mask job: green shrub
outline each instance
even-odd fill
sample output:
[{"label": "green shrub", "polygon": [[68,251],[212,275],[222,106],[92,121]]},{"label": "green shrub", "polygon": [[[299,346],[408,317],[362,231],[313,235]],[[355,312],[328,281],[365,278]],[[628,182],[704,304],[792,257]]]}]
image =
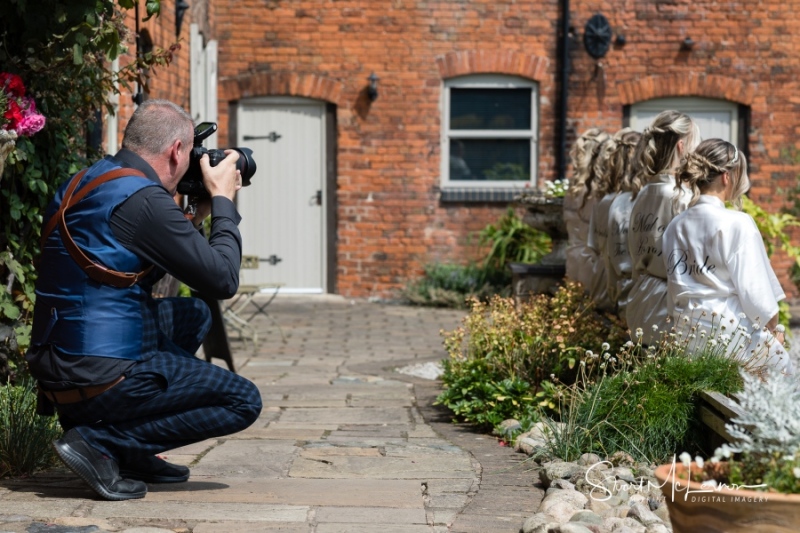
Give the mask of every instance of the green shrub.
[{"label": "green shrub", "polygon": [[[591,452],[607,457],[621,450],[637,459],[657,463],[663,462],[682,449],[698,449],[702,442],[701,429],[696,416],[696,398],[700,391],[709,390],[728,395],[741,389],[740,363],[715,353],[704,353],[689,358],[678,345],[663,343],[656,349],[645,352],[640,345],[625,348],[606,360],[589,354],[580,364],[584,370],[593,360],[602,362],[596,379],[583,376],[573,385],[562,389],[564,401],[561,405],[560,423],[551,423],[553,434],[548,445],[551,453],[565,460],[576,460],[582,453]],[[621,366],[616,373],[607,374],[608,366],[612,362]]]},{"label": "green shrub", "polygon": [[0,386],[0,477],[29,475],[35,472],[49,467],[57,463],[57,458],[52,447],[52,441],[60,437],[61,433],[60,425],[55,417],[44,417],[36,414],[37,392],[31,380],[25,380],[24,384]]},{"label": "green shrub", "polygon": [[616,345],[623,343],[623,332],[619,324],[595,312],[578,284],[568,283],[553,296],[540,295],[518,305],[513,299],[496,296],[485,302],[472,299],[470,312],[465,318],[462,326],[450,332],[444,332],[444,343],[450,357],[444,361],[445,374],[441,377],[445,387],[437,402],[449,408],[462,419],[474,423],[495,426],[507,418],[515,418],[523,423],[538,420],[538,406],[551,400],[541,397],[543,392],[553,391],[554,387],[547,379],[558,379],[566,383],[574,379],[578,371],[576,363],[584,353],[583,344],[613,338]]},{"label": "green shrub", "polygon": [[403,296],[413,304],[441,307],[465,308],[469,299],[473,298],[483,300],[495,294],[507,294],[510,290],[510,277],[507,273],[489,268],[485,268],[472,264],[468,265],[442,264],[437,263],[425,266],[423,277],[408,284],[403,291]]},{"label": "green shrub", "polygon": [[479,245],[491,247],[484,262],[484,266],[495,270],[504,271],[509,262],[536,263],[551,250],[551,240],[549,236],[525,223],[510,206],[504,216],[500,218],[496,224],[488,224],[479,234]]},{"label": "green shrub", "polygon": [[530,384],[517,378],[504,377],[484,359],[450,359],[444,361],[444,372],[442,379],[448,386],[438,397],[435,403],[447,406],[459,419],[489,428],[495,428],[503,421],[511,418],[530,422],[531,419],[539,419]]}]

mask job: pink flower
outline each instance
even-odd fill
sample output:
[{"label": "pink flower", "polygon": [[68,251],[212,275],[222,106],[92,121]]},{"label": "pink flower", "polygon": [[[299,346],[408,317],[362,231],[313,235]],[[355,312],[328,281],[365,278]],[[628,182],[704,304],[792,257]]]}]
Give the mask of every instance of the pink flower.
[{"label": "pink flower", "polygon": [[27,114],[23,117],[16,128],[17,134],[21,136],[30,136],[38,132],[44,127],[46,120],[44,116],[39,114]]}]

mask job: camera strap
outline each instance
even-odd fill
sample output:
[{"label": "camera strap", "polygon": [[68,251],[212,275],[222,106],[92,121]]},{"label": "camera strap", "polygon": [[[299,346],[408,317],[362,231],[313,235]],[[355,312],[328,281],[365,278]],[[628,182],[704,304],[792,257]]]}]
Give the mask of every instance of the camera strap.
[{"label": "camera strap", "polygon": [[146,177],[142,172],[129,168],[120,168],[102,174],[83,187],[75,194],[77,187],[87,170],[85,169],[74,176],[68,186],[58,209],[48,221],[42,233],[41,242],[42,249],[47,239],[58,224],[62,242],[70,255],[89,277],[98,282],[121,288],[130,287],[136,283],[153,269],[153,265],[138,273],[130,273],[115,271],[95,262],[86,255],[75,242],[68,230],[66,223],[66,212],[97,187],[110,181],[123,177],[135,176]]}]

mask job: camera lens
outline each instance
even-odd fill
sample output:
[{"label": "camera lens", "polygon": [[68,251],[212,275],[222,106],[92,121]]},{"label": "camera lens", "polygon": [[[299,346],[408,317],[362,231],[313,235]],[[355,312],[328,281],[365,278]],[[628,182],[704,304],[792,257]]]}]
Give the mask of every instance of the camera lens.
[{"label": "camera lens", "polygon": [[256,171],[256,164],[253,158],[251,149],[242,147],[243,148],[233,148],[239,155],[236,165],[242,177],[242,186],[250,186],[250,180]]}]

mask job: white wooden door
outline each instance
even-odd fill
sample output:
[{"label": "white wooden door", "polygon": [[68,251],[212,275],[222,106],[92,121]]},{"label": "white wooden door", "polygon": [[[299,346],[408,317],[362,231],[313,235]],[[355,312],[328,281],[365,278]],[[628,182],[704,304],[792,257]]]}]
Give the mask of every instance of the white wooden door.
[{"label": "white wooden door", "polygon": [[324,219],[325,147],[325,103],[307,99],[283,97],[265,98],[241,100],[237,113],[237,146],[251,147],[258,169],[249,187],[244,188],[237,194],[237,207],[243,218],[239,226],[243,240],[243,254],[257,256],[261,259],[258,270],[242,269],[241,284],[278,282],[284,284],[280,292],[307,293],[325,293]]},{"label": "white wooden door", "polygon": [[654,118],[661,112],[668,109],[674,109],[686,113],[697,123],[700,130],[702,139],[719,138],[735,144],[738,144],[738,105],[732,102],[705,98],[687,97],[676,97],[651,100],[635,104],[631,107],[630,120],[630,125],[635,131],[640,131],[649,126]]}]

